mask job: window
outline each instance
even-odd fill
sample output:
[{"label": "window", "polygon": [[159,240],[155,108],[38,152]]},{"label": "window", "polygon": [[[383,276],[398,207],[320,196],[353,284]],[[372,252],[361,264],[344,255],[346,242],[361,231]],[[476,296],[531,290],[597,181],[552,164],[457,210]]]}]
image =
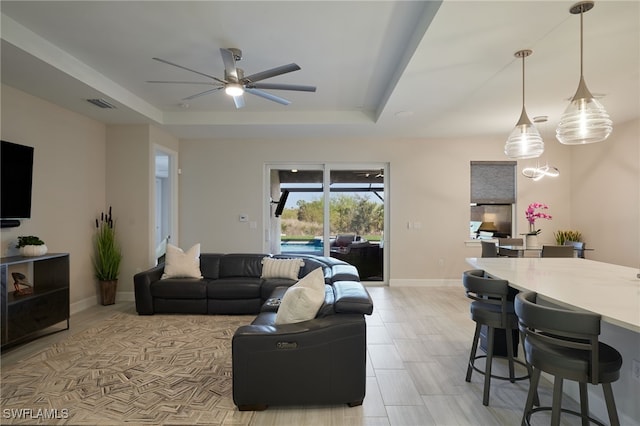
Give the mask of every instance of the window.
[{"label": "window", "polygon": [[513,222],[513,208],[516,196],[516,171],[517,161],[472,161],[470,165],[470,238],[484,237],[488,238],[497,237],[511,237],[514,233]]}]

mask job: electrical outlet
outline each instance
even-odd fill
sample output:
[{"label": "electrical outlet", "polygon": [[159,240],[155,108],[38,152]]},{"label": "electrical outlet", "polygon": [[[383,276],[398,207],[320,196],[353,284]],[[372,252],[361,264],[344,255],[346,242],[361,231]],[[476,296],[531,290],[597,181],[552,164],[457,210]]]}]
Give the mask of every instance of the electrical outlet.
[{"label": "electrical outlet", "polygon": [[640,381],[640,360],[633,359],[632,362],[632,376],[635,380]]}]

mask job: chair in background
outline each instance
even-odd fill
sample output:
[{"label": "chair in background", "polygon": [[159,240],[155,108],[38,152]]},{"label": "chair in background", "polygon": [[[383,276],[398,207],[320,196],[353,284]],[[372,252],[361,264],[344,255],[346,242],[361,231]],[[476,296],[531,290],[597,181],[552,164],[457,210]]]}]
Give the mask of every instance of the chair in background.
[{"label": "chair in background", "polygon": [[[508,246],[506,245],[515,246],[523,246],[524,242],[522,238],[499,238],[498,246]],[[498,256],[511,257],[519,257],[520,255],[518,250],[507,249],[498,247]]]},{"label": "chair in background", "polygon": [[485,258],[490,257],[498,257],[498,251],[497,247],[495,243],[490,241],[481,241],[482,252],[481,253],[481,257]]},{"label": "chair in background", "polygon": [[[512,381],[527,379],[530,375],[516,377],[514,371],[514,363],[525,365],[514,357],[513,342],[513,332],[518,326],[518,321],[514,311],[512,294],[508,285],[508,281],[489,277],[481,270],[470,270],[463,273],[463,283],[467,297],[473,300],[470,306],[471,319],[476,323],[475,331],[465,380],[470,383],[473,369],[484,375],[483,405],[488,406],[489,400],[491,378]],[[498,376],[492,374],[492,364],[493,358],[495,329],[505,329],[507,344],[507,356],[509,367],[509,377]],[[487,355],[476,356],[482,326],[487,326]],[[486,358],[485,371],[481,370],[474,365],[476,360],[482,357]]]},{"label": "chair in background", "polygon": [[585,256],[584,252],[585,246],[584,242],[572,241],[566,241],[565,240],[564,245],[568,245],[573,246],[574,249],[578,258],[585,258]]},{"label": "chair in background", "polygon": [[[519,321],[519,328],[524,337],[525,359],[532,368],[530,386],[522,420],[523,425],[528,425],[532,414],[539,411],[552,409],[551,425],[559,425],[561,412],[580,416],[583,425],[595,420],[589,417],[587,383],[595,385],[602,384],[606,404],[611,425],[620,425],[615,404],[611,383],[618,380],[622,363],[622,356],[617,350],[599,341],[601,316],[593,313],[572,311],[541,305],[535,292],[518,293],[515,300],[515,311]],[[541,407],[533,408],[540,376],[543,371],[555,376],[552,403],[552,407]],[[581,413],[561,408],[562,398],[563,379],[579,382],[580,404]]]},{"label": "chair in background", "polygon": [[542,245],[541,257],[574,257],[574,250],[573,246],[564,245],[562,246],[546,245]]}]

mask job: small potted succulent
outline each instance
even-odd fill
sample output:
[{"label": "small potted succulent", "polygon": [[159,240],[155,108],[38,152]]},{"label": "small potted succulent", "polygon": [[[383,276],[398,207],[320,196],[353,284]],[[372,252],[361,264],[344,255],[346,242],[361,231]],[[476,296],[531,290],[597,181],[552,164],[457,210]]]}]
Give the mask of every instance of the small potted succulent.
[{"label": "small potted succulent", "polygon": [[35,236],[18,236],[18,242],[15,247],[19,249],[21,255],[26,256],[41,256],[47,253],[48,249],[44,242],[39,237]]},{"label": "small potted succulent", "polygon": [[565,241],[578,242],[582,242],[582,236],[581,232],[577,231],[569,230],[559,230],[553,234],[558,245],[564,245]]}]

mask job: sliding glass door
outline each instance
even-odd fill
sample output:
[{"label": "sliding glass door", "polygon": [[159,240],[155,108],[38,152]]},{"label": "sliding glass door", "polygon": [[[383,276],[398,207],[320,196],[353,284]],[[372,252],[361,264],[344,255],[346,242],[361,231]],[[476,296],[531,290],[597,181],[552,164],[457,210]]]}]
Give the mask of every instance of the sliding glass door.
[{"label": "sliding glass door", "polygon": [[344,260],[357,267],[363,281],[384,281],[385,211],[385,174],[388,170],[387,164],[363,164],[335,165],[329,164],[307,165],[275,165],[267,165],[269,202],[269,215],[266,245],[269,252],[291,254],[300,253],[330,256]]}]

